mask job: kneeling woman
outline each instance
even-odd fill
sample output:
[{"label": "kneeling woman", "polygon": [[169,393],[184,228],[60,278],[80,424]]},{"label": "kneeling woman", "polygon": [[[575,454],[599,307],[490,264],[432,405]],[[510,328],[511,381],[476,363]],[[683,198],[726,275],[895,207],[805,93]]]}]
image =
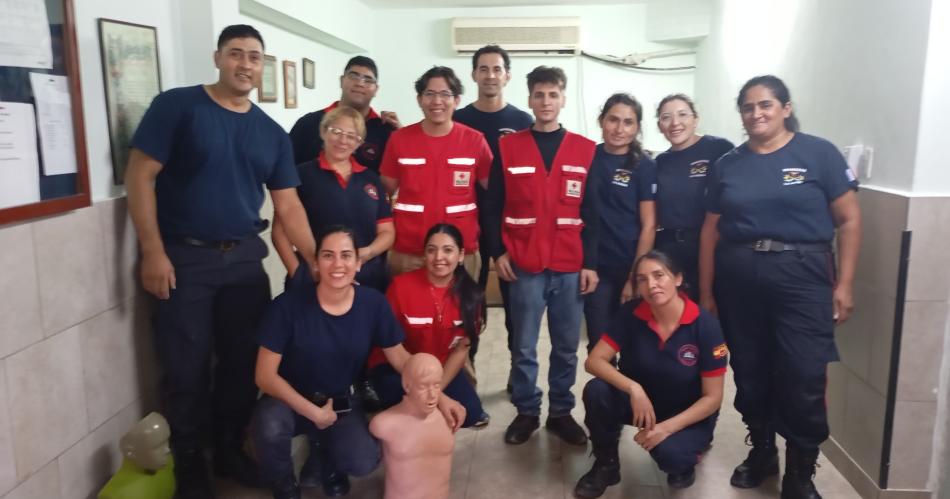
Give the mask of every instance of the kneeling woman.
[{"label": "kneeling woman", "polygon": [[[424,268],[395,276],[387,291],[387,296],[394,314],[406,333],[405,346],[410,353],[430,353],[443,363],[442,389],[445,394],[461,403],[466,409],[465,427],[486,425],[488,420],[476,391],[462,371],[471,343],[484,327],[484,294],[462,265],[465,254],[461,232],[454,225],[442,223],[434,225],[426,234],[424,250]],[[377,350],[370,358],[370,377],[384,408],[394,405],[402,400],[403,392],[400,376]]]},{"label": "kneeling woman", "polygon": [[[642,301],[624,304],[585,362],[585,369],[595,376],[584,388],[585,423],[589,430],[595,458],[593,468],[579,480],[574,493],[580,498],[594,498],[602,495],[607,486],[620,482],[618,447],[623,424],[632,424],[639,429],[633,440],[649,452],[674,489],[688,487],[694,482],[694,466],[710,443],[723,396],[724,376],[727,363],[727,351],[717,319],[701,309],[678,289],[684,279],[681,270],[666,254],[653,250],[640,257],[634,267],[635,283]],[[609,363],[617,352],[620,353],[619,370]]]},{"label": "kneeling woman", "polygon": [[[300,492],[295,479],[291,454],[291,438],[299,434],[307,434],[311,442],[311,456],[301,473],[301,486],[322,486],[327,496],[343,495],[349,491],[348,475],[365,475],[376,469],[381,457],[379,444],[370,434],[359,398],[351,395],[350,386],[365,363],[372,348],[378,346],[395,370],[399,372],[409,355],[402,346],[403,334],[382,293],[364,286],[354,286],[354,277],[359,268],[359,260],[352,231],[339,225],[327,229],[318,239],[317,262],[319,285],[295,286],[274,300],[262,323],[255,379],[264,396],[258,403],[252,422],[253,441],[264,477],[273,483],[274,498],[300,498]],[[464,417],[463,408],[443,395],[438,405],[456,430]]]}]

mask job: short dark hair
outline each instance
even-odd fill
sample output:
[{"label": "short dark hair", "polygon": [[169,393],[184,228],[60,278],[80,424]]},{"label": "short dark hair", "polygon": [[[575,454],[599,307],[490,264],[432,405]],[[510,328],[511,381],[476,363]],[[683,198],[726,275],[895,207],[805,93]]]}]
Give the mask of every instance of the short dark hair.
[{"label": "short dark hair", "polygon": [[677,93],[668,95],[661,100],[658,105],[656,111],[656,117],[659,118],[661,113],[662,107],[666,104],[675,100],[683,101],[690,109],[694,117],[698,117],[698,113],[696,110],[693,100],[688,96],[682,93]]},{"label": "short dark hair", "polygon": [[351,67],[356,66],[366,67],[372,71],[374,78],[379,79],[377,66],[374,60],[366,56],[359,55],[351,58],[346,65],[343,72],[345,74],[349,71]]},{"label": "short dark hair", "polygon": [[229,25],[222,30],[218,38],[217,45],[217,49],[219,50],[230,40],[238,38],[256,38],[261,44],[263,50],[264,46],[264,41],[259,31],[252,26],[244,24],[238,24],[236,25]]},{"label": "short dark hair", "polygon": [[490,44],[480,48],[473,54],[472,61],[472,65],[473,71],[478,69],[478,61],[480,57],[485,54],[491,54],[493,53],[498,54],[502,57],[504,64],[504,68],[506,71],[510,71],[510,57],[507,51],[498,45]]},{"label": "short dark hair", "polygon": [[463,94],[464,88],[461,82],[452,69],[445,66],[434,66],[422,74],[420,78],[415,81],[415,88],[417,96],[421,96],[428,84],[429,80],[439,77],[444,78],[451,91],[455,96],[459,96]]},{"label": "short dark hair", "polygon": [[[737,108],[741,111],[745,96],[748,90],[755,86],[762,86],[768,89],[779,102],[784,106],[790,102],[790,91],[784,82],[779,78],[773,75],[763,75],[752,78],[745,83],[741,89],[737,98]],[[793,132],[798,132],[800,129],[800,123],[793,111],[784,121],[784,125],[787,130]]]},{"label": "short dark hair", "polygon": [[539,83],[548,83],[558,85],[562,90],[566,88],[567,78],[562,68],[545,66],[542,65],[535,68],[527,75],[527,80],[529,93],[533,90],[534,86]]},{"label": "short dark hair", "polygon": [[[634,264],[631,279],[635,286],[637,273],[642,262],[649,260],[657,262],[667,269],[673,276],[683,275],[683,269],[679,261],[673,258],[669,255],[659,250],[653,249],[637,258]],[[688,289],[688,283],[684,280],[678,289],[684,291]]]},{"label": "short dark hair", "polygon": [[336,224],[325,226],[319,229],[316,236],[317,250],[318,254],[322,248],[323,244],[328,237],[334,234],[341,233],[347,236],[352,242],[358,253],[358,247],[355,240],[355,234],[354,230],[347,226],[340,224]]}]

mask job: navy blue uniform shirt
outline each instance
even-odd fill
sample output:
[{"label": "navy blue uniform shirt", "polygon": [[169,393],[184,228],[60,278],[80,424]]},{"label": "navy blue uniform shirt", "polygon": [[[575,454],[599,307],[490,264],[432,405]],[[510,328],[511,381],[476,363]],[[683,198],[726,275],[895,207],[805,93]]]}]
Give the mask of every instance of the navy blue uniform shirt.
[{"label": "navy blue uniform shirt", "polygon": [[600,199],[599,208],[601,223],[599,242],[598,263],[600,268],[623,268],[626,272],[633,263],[641,228],[639,202],[654,200],[657,170],[655,161],[644,155],[635,166],[628,165],[629,154],[616,155],[606,152],[603,144],[598,144],[591,168],[592,182],[597,182]]},{"label": "navy blue uniform shirt", "polygon": [[[293,146],[294,163],[298,164],[316,159],[318,155],[323,149],[323,142],[319,132],[319,125],[325,114],[339,105],[339,102],[335,102],[325,109],[309,113],[301,117],[292,128],[289,135]],[[393,130],[391,126],[382,121],[381,117],[371,108],[365,119],[366,131],[366,137],[353,154],[359,163],[378,173],[386,144]]]},{"label": "navy blue uniform shirt", "polygon": [[349,388],[365,365],[372,347],[388,348],[400,344],[404,339],[403,331],[398,324],[384,295],[369,287],[355,286],[355,296],[350,310],[339,316],[329,314],[317,303],[315,285],[308,279],[302,279],[301,285],[290,288],[272,302],[261,324],[259,338],[259,345],[282,356],[278,372],[300,395],[309,396],[316,392],[332,396],[348,393]]},{"label": "navy blue uniform shirt", "polygon": [[379,177],[376,173],[364,167],[351,158],[351,177],[345,182],[326,161],[322,153],[318,159],[302,163],[297,166],[301,184],[298,188],[298,194],[307,214],[309,223],[315,235],[323,228],[332,225],[344,225],[354,230],[357,247],[366,247],[376,238],[377,224],[392,220],[391,210]]},{"label": "navy blue uniform shirt", "polygon": [[199,85],[169,90],[157,95],[143,117],[130,145],[161,163],[163,167],[156,179],[157,217],[161,234],[166,237],[191,237],[207,240],[239,240],[255,235],[263,228],[259,213],[264,200],[263,183],[271,190],[291,188],[299,184],[287,135],[281,127],[257,106],[252,103],[249,111],[242,113],[227,110],[212,100],[203,87]]},{"label": "navy blue uniform shirt", "polygon": [[829,204],[852,188],[857,189],[858,184],[838,149],[826,140],[799,132],[782,148],[767,154],[755,154],[744,143],[723,156],[715,163],[707,183],[706,207],[709,212],[722,214],[718,226],[722,238],[729,242],[744,243],[766,238],[787,242],[814,243],[831,242],[835,229]]},{"label": "navy blue uniform shirt", "polygon": [[656,195],[659,226],[665,229],[675,230],[682,229],[698,231],[702,226],[706,212],[704,202],[708,172],[712,164],[721,156],[735,147],[731,142],[722,138],[705,135],[692,145],[680,151],[667,150],[656,157],[658,186]]},{"label": "navy blue uniform shirt", "polygon": [[656,331],[657,326],[648,303],[641,301],[631,301],[621,306],[610,325],[609,331],[600,338],[620,353],[619,369],[624,375],[640,384],[652,402],[658,422],[674,416],[687,409],[702,396],[702,377],[724,376],[728,360],[728,351],[717,319],[699,307],[684,295],[680,295],[686,303],[679,326],[664,343]]}]

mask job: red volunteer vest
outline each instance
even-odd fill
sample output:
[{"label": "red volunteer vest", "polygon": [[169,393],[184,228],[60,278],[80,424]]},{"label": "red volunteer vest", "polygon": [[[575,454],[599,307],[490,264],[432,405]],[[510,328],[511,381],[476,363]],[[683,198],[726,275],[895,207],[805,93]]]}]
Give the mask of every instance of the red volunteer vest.
[{"label": "red volunteer vest", "polygon": [[578,272],[583,266],[583,252],[581,233],[584,224],[580,216],[580,208],[589,177],[589,169],[595,153],[595,143],[580,135],[567,131],[553,162],[550,174],[546,171],[542,157],[529,128],[503,137],[499,141],[506,192],[502,224],[503,241],[513,262],[524,271],[535,273],[548,269],[561,272]]},{"label": "red volunteer vest", "polygon": [[391,135],[385,150],[381,174],[399,180],[398,196],[392,208],[396,235],[394,250],[419,256],[424,250],[424,237],[429,228],[437,223],[451,223],[462,232],[466,252],[473,253],[478,249],[479,228],[475,186],[478,179],[487,178],[492,159],[490,150],[481,133],[458,123],[454,124],[451,133],[442,137],[429,137],[418,123],[399,129]]}]

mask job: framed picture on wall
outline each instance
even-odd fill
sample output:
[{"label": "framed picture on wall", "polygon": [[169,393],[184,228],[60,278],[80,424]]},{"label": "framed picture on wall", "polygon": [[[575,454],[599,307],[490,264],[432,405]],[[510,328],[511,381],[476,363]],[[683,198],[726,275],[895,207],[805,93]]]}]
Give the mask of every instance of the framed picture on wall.
[{"label": "framed picture on wall", "polygon": [[303,57],[302,62],[302,83],[303,87],[310,89],[315,89],[315,63],[311,60]]},{"label": "framed picture on wall", "polygon": [[113,172],[114,185],[123,185],[126,164],[128,160],[129,145],[137,127],[152,100],[161,90],[161,85],[156,27],[148,26],[109,19],[99,18],[99,33]]},{"label": "framed picture on wall", "polygon": [[295,62],[289,61],[283,61],[284,94],[285,99],[284,106],[289,109],[297,107],[297,99],[296,88],[297,84],[296,67]]},{"label": "framed picture on wall", "polygon": [[263,67],[260,85],[258,87],[258,101],[264,103],[277,102],[278,97],[277,76],[277,60],[275,56],[267,55],[263,55]]}]

